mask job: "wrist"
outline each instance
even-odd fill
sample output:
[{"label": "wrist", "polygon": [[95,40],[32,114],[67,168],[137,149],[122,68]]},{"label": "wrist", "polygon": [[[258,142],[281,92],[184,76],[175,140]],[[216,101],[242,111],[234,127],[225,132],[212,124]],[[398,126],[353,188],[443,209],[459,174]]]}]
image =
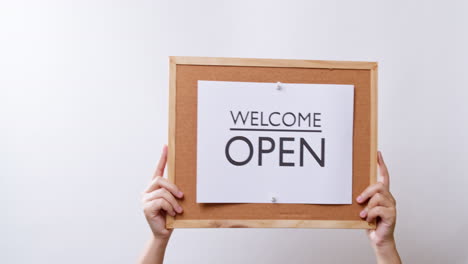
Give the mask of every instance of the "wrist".
[{"label": "wrist", "polygon": [[152,235],[148,242],[146,247],[140,259],[139,263],[143,264],[156,263],[163,263],[163,261],[166,249],[168,242],[169,238],[162,238]]},{"label": "wrist", "polygon": [[391,240],[382,242],[375,245],[374,246],[374,251],[377,259],[377,263],[381,264],[382,263],[401,263],[401,262],[396,246],[395,240],[393,239]]},{"label": "wrist", "polygon": [[389,250],[393,248],[396,248],[396,243],[394,238],[392,237],[384,239],[376,241],[375,241],[372,243],[375,251],[384,251]]},{"label": "wrist", "polygon": [[392,241],[387,241],[383,243],[381,243],[374,245],[374,251],[378,254],[384,254],[390,252],[396,251],[396,245],[394,240]]},{"label": "wrist", "polygon": [[166,237],[154,236],[153,234],[151,241],[152,239],[152,243],[158,246],[161,246],[166,247],[169,241],[170,236]]}]

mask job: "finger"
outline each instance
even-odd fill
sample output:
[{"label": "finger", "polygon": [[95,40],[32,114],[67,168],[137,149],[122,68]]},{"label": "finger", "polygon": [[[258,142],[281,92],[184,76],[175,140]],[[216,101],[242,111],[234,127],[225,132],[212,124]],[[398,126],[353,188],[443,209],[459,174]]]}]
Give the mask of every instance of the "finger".
[{"label": "finger", "polygon": [[178,213],[182,213],[183,209],[182,208],[174,197],[170,192],[163,188],[160,188],[150,193],[146,193],[144,197],[144,202],[148,202],[157,199],[162,198],[169,202],[174,210]]},{"label": "finger", "polygon": [[379,206],[378,206],[369,210],[367,214],[366,221],[368,222],[372,222],[378,218],[376,217],[380,217],[381,220],[390,224],[394,221],[396,213],[396,212],[395,208],[391,207],[390,208]]},{"label": "finger", "polygon": [[392,200],[387,196],[381,193],[377,193],[372,197],[371,197],[369,201],[367,206],[367,210],[369,210],[373,208],[378,206],[389,207],[393,207],[394,205]]},{"label": "finger", "polygon": [[153,179],[157,177],[158,176],[163,176],[164,174],[165,167],[167,162],[167,153],[168,149],[167,145],[164,145],[163,148],[159,162],[153,176]]},{"label": "finger", "polygon": [[389,174],[388,169],[384,161],[381,151],[378,151],[378,160],[379,170],[382,182],[388,187],[389,187],[390,183]]},{"label": "finger", "polygon": [[162,198],[158,199],[156,199],[149,202],[145,203],[145,206],[144,211],[146,216],[149,217],[155,216],[161,211],[159,210],[163,210],[167,213],[172,216],[175,216],[176,214],[169,202]]},{"label": "finger", "polygon": [[173,195],[179,198],[183,198],[183,194],[175,184],[171,183],[164,178],[160,176],[157,176],[150,184],[146,190],[144,192],[148,193],[160,188],[164,188],[171,192]]},{"label": "finger", "polygon": [[358,203],[362,203],[366,201],[371,197],[377,193],[381,193],[388,192],[387,187],[381,182],[377,182],[379,183],[376,183],[367,187],[356,199]]},{"label": "finger", "polygon": [[392,199],[389,197],[385,195],[380,193],[377,193],[373,196],[372,196],[368,203],[368,204],[359,214],[361,218],[365,218],[367,215],[368,211],[375,207],[379,206],[388,207],[395,207],[395,205]]}]

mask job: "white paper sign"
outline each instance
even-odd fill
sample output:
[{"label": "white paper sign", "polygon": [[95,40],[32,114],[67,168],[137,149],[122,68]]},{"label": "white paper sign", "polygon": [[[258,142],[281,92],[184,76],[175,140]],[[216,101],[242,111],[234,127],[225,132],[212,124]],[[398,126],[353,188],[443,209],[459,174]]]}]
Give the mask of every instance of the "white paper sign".
[{"label": "white paper sign", "polygon": [[352,204],[352,149],[353,127],[354,85],[304,84],[281,83],[279,90],[276,83],[200,81],[198,83],[197,158],[197,203],[272,203],[327,204]]}]

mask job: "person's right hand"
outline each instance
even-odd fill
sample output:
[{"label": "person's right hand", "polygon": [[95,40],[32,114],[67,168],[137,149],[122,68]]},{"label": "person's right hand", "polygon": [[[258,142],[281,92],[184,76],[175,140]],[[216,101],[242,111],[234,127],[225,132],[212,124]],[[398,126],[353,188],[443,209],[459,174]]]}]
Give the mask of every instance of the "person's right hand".
[{"label": "person's right hand", "polygon": [[371,223],[375,221],[377,226],[375,230],[367,230],[367,233],[375,253],[377,259],[377,263],[402,263],[398,253],[394,236],[394,231],[396,223],[396,201],[389,189],[389,182],[390,182],[388,170],[380,151],[379,150],[377,162],[378,162],[381,181],[375,184],[370,186],[366,189],[357,197],[357,201],[362,204],[368,201],[366,208],[360,212],[360,217]]},{"label": "person's right hand", "polygon": [[165,168],[167,161],[167,146],[164,146],[158,165],[149,185],[142,195],[142,200],[145,216],[155,238],[157,239],[168,240],[172,232],[172,229],[166,229],[166,214],[174,216],[178,213],[182,213],[183,211],[176,198],[180,199],[183,197],[183,193],[179,190],[177,186],[163,178]]}]

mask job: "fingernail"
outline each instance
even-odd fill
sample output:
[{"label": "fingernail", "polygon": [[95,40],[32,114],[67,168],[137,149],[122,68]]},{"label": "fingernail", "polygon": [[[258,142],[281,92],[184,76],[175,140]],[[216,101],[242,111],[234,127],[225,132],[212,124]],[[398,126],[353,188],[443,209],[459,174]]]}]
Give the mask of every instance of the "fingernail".
[{"label": "fingernail", "polygon": [[365,217],[366,213],[367,213],[366,209],[365,209],[361,211],[359,215],[360,215],[361,218]]},{"label": "fingernail", "polygon": [[176,209],[178,213],[182,213],[183,210],[182,207],[178,206],[177,207]]},{"label": "fingernail", "polygon": [[171,212],[171,216],[175,216],[177,214],[175,212]]},{"label": "fingernail", "polygon": [[363,197],[359,196],[355,199],[359,202],[362,202],[362,198]]},{"label": "fingernail", "polygon": [[183,197],[184,193],[183,195],[183,192],[179,191],[178,193],[178,197]]}]

